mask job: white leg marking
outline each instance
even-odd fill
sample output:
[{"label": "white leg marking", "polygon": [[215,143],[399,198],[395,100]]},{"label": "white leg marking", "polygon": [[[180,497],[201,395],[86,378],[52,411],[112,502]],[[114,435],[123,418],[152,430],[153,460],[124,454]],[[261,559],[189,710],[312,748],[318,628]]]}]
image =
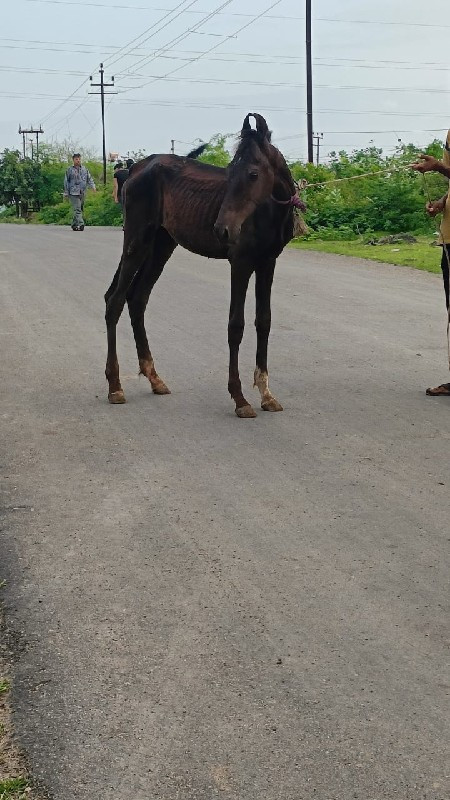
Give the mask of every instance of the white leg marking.
[{"label": "white leg marking", "polygon": [[269,389],[268,378],[268,373],[262,371],[257,367],[254,373],[254,386],[259,389],[261,397],[261,406],[264,410],[275,411],[279,411],[283,410],[281,404],[274,398]]}]

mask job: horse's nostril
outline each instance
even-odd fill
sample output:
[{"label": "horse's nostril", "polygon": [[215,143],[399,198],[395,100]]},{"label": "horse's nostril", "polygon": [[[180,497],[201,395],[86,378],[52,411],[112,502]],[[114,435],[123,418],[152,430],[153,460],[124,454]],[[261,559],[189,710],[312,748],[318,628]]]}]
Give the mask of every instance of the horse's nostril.
[{"label": "horse's nostril", "polygon": [[229,238],[229,234],[228,227],[226,226],[219,225],[215,225],[214,228],[215,233],[220,242],[225,243],[227,242]]}]

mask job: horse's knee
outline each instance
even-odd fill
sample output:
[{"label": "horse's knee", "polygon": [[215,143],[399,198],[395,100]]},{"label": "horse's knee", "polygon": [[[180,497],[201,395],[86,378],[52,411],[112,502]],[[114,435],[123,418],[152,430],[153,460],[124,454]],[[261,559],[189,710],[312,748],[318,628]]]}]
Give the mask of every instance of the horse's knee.
[{"label": "horse's knee", "polygon": [[270,312],[268,312],[259,316],[255,318],[255,326],[257,333],[261,333],[261,334],[270,332],[271,324],[271,316]]},{"label": "horse's knee", "polygon": [[114,326],[118,323],[123,307],[124,302],[122,298],[118,298],[113,295],[107,299],[106,304],[105,316],[105,320],[107,327]]},{"label": "horse's knee", "polygon": [[239,345],[242,341],[244,330],[244,323],[240,321],[233,321],[233,320],[229,322],[228,329],[228,342],[230,346],[235,345]]}]

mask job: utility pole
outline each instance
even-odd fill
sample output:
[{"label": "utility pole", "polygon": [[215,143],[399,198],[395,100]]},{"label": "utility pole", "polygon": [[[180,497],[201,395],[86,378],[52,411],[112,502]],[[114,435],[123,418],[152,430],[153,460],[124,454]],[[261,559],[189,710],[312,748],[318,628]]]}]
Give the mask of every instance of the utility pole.
[{"label": "utility pole", "polygon": [[[36,136],[36,161],[39,157],[39,135],[45,133],[40,124],[39,129],[35,128],[31,125],[29,129],[23,129],[19,123],[19,128],[18,132],[23,138],[23,158],[26,159],[26,135],[31,134]],[[33,157],[33,148],[32,146],[32,159]],[[29,141],[32,142],[32,140]]]},{"label": "utility pole", "polygon": [[308,162],[313,164],[313,123],[312,100],[312,58],[311,41],[312,37],[311,30],[311,0],[306,0],[306,69],[307,91],[307,129],[308,151]]},{"label": "utility pole", "polygon": [[175,151],[174,148],[175,140],[173,139],[171,139],[171,152],[173,155]]},{"label": "utility pole", "polygon": [[91,92],[88,94],[100,94],[101,98],[102,133],[103,159],[103,182],[106,186],[106,152],[105,135],[104,102],[104,98],[105,94],[117,94],[117,92],[105,92],[105,87],[114,87],[114,76],[111,77],[111,83],[104,83],[104,74],[103,63],[101,63],[99,71],[100,75],[100,83],[92,83],[93,79],[90,75],[91,87],[100,87],[100,92]]},{"label": "utility pole", "polygon": [[322,139],[323,141],[323,133],[319,133],[321,134],[313,134],[313,139],[317,141],[315,141],[316,147],[316,164],[318,167],[319,163],[319,153],[320,143]]}]

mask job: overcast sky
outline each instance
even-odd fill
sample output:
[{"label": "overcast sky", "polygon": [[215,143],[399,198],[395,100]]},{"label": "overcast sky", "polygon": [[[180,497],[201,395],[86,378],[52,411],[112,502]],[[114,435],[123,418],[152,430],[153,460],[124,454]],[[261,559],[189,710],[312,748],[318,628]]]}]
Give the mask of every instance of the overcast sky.
[{"label": "overcast sky", "polygon": [[[17,127],[43,124],[46,140],[70,138],[80,146],[95,146],[101,153],[100,98],[89,95],[89,77],[104,60],[107,80],[114,74],[117,94],[107,99],[107,150],[125,154],[129,150],[142,149],[146,152],[168,152],[173,138],[177,153],[186,153],[194,139],[209,139],[214,133],[239,131],[246,112],[258,111],[266,117],[276,143],[288,158],[306,158],[305,22],[303,0],[109,0],[2,0],[0,54],[0,149],[22,146]],[[367,146],[371,140],[391,152],[399,139],[420,144],[442,136],[450,126],[450,65],[448,61],[448,0],[437,0],[429,5],[420,0],[370,0],[313,0],[313,34],[314,130],[324,134],[321,156],[325,159],[329,151]]]}]

